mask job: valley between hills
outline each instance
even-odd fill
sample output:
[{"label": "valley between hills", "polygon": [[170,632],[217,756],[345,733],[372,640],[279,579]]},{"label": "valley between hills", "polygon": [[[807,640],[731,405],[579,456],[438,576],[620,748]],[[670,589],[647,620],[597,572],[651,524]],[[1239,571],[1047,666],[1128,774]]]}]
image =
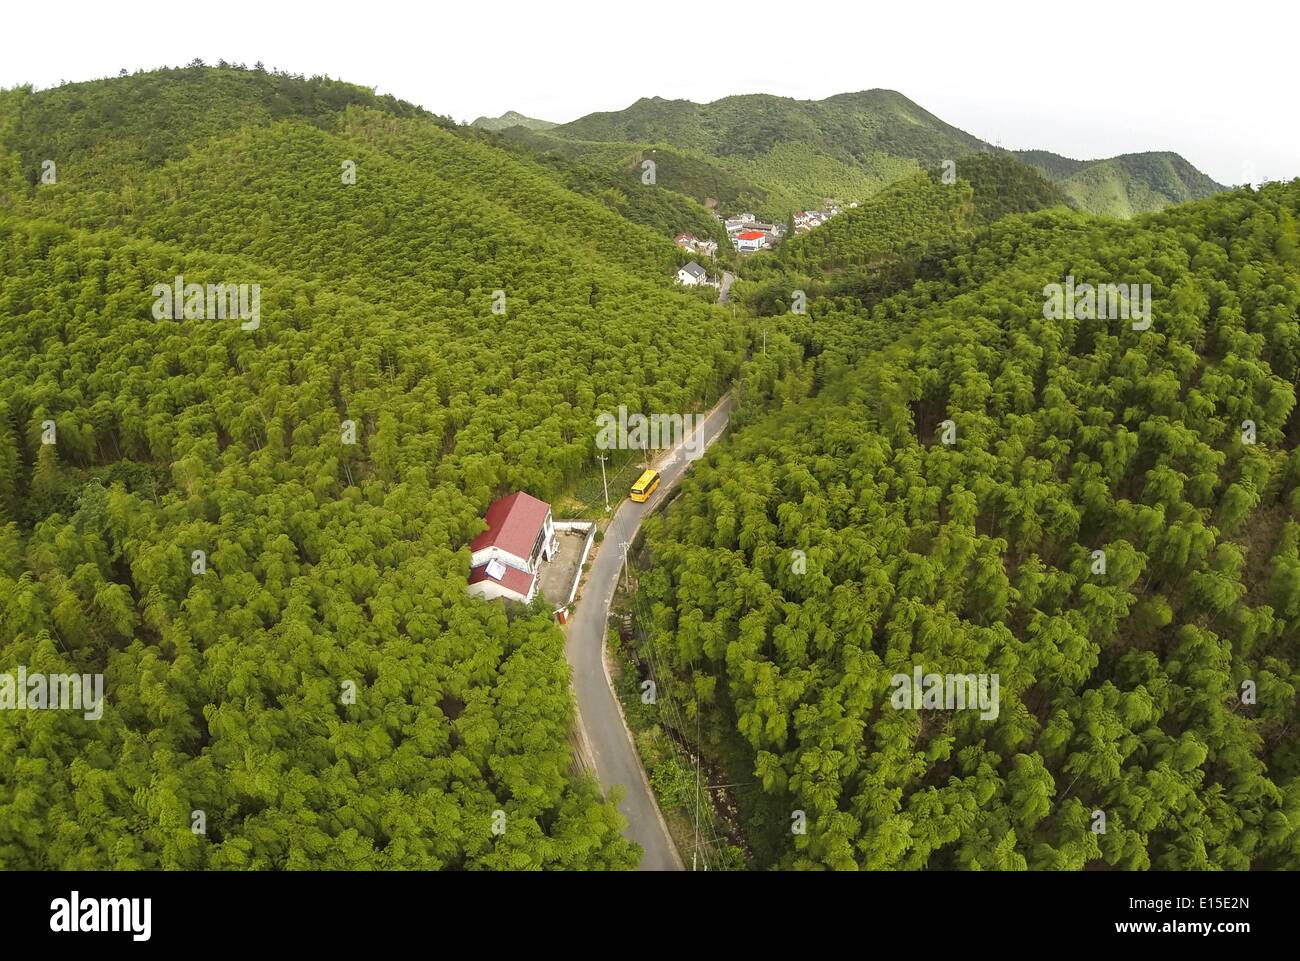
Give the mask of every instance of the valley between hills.
[{"label": "valley between hills", "polygon": [[[193,64],[0,96],[0,868],[36,870],[1264,870],[1300,868],[1300,412],[1300,181],[1222,186],[1170,150],[1080,160],[985,142],[888,89],[808,101],[752,93],[703,104],[655,98],[559,124],[510,113],[465,124],[360,84],[232,64]],[[619,410],[700,427],[661,443],[601,441],[596,425]],[[100,678],[103,696],[67,712],[44,678]],[[567,598],[541,591],[544,564],[573,564]]]}]

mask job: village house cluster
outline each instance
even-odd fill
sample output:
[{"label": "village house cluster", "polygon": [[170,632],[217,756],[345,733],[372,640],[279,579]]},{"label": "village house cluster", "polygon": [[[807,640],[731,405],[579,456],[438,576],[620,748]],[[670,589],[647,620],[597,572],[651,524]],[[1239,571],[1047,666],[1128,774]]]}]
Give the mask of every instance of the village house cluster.
[{"label": "village house cluster", "polygon": [[[753,213],[746,212],[722,219],[717,213],[714,218],[722,220],[730,240],[738,252],[744,253],[773,248],[787,233],[786,225],[760,222]],[[799,235],[821,225],[841,213],[843,208],[837,203],[827,201],[823,209],[798,211],[792,218],[794,234]],[[685,286],[720,286],[718,279],[712,276],[694,259],[677,270],[676,281]],[[698,239],[692,233],[682,232],[673,237],[676,245],[683,250],[712,258],[716,257],[718,245],[715,241]],[[856,208],[859,204],[855,201],[848,204],[848,208]]]},{"label": "village house cluster", "polygon": [[[793,216],[794,231],[796,235],[805,233],[816,227],[820,226],[843,211],[838,204],[831,203],[821,210],[807,210],[796,212]],[[849,208],[855,208],[859,205],[855,201],[848,204]]]},{"label": "village house cluster", "polygon": [[724,224],[731,241],[739,252],[751,252],[774,246],[786,234],[784,225],[765,223],[757,220],[752,213],[742,213],[725,219]]},{"label": "village house cluster", "polygon": [[712,240],[696,238],[693,234],[684,232],[676,235],[674,241],[678,247],[689,252],[709,257],[716,257],[718,249],[718,243]]}]

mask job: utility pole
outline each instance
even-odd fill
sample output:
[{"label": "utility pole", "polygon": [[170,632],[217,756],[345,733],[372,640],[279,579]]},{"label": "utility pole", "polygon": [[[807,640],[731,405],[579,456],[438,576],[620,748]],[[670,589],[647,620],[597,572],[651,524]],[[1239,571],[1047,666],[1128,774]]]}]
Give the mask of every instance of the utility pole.
[{"label": "utility pole", "polygon": [[606,478],[605,465],[608,455],[602,454],[596,458],[601,462],[602,478],[602,483],[604,491],[605,507],[607,514],[611,509],[609,501],[608,490]]},{"label": "utility pole", "polygon": [[629,542],[623,541],[619,543],[623,554],[624,586],[626,592],[629,588],[629,579],[628,570],[627,551],[629,546]]}]

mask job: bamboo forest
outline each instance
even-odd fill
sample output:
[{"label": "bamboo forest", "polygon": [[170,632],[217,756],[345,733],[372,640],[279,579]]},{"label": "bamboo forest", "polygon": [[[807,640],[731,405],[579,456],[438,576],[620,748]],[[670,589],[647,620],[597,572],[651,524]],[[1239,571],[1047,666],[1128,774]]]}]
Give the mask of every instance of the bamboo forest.
[{"label": "bamboo forest", "polygon": [[892,89],[807,100],[756,92],[690,100],[644,95],[626,108],[535,118],[519,74],[520,110],[464,122],[457,90],[410,99],[329,77],[198,57],[186,65],[0,89],[0,869],[16,871],[753,871],[1268,872],[1300,869],[1300,178],[1221,184],[1152,135],[1142,151],[1087,161],[965,132]]}]

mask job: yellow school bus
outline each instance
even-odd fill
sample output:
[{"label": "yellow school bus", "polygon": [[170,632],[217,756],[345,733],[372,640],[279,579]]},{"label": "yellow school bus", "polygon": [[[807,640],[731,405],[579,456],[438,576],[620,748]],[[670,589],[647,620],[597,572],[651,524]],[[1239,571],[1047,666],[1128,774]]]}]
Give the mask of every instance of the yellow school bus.
[{"label": "yellow school bus", "polygon": [[657,488],[661,479],[658,471],[651,469],[647,469],[640,476],[631,488],[630,497],[632,501],[640,503],[646,502]]}]

